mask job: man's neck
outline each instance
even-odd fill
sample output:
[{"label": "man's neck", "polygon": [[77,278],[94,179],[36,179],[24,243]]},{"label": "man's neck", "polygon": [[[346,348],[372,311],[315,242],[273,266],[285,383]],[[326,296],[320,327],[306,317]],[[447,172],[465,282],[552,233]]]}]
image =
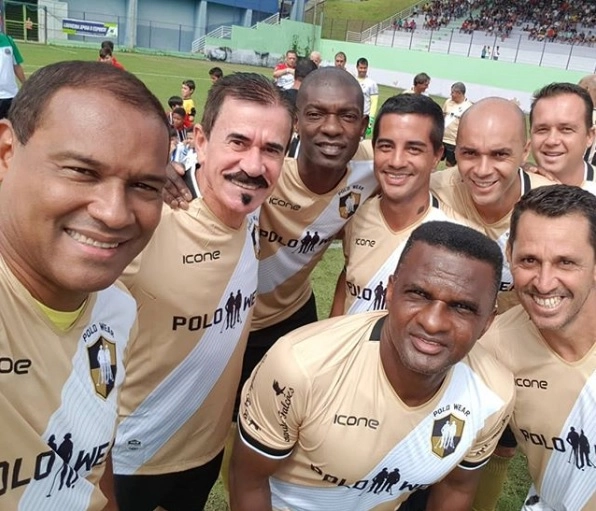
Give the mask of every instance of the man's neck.
[{"label": "man's neck", "polygon": [[386,222],[395,233],[403,230],[414,224],[422,218],[428,210],[430,205],[430,192],[426,189],[423,193],[419,193],[414,197],[408,198],[398,202],[389,200],[386,196],[382,196],[380,200],[380,206],[381,212]]},{"label": "man's neck", "polygon": [[498,202],[484,206],[474,205],[482,220],[487,224],[494,224],[505,217],[512,212],[514,205],[517,203],[521,196],[521,184],[518,171],[516,174],[516,180],[505,193]]},{"label": "man's neck", "polygon": [[79,309],[88,297],[88,293],[71,291],[62,289],[58,289],[36,272],[28,270],[29,266],[19,255],[5,237],[4,233],[0,233],[0,254],[4,260],[9,269],[15,277],[31,295],[33,298],[47,307],[56,311],[70,312]]},{"label": "man's neck", "polygon": [[387,335],[385,331],[388,321],[387,321],[382,333],[380,343],[380,356],[385,373],[392,387],[403,402],[410,407],[415,407],[423,405],[432,399],[440,389],[444,381],[448,371],[443,372],[435,375],[425,375],[410,370],[402,364],[399,356]]},{"label": "man's neck", "polygon": [[311,192],[318,194],[325,194],[331,191],[341,182],[347,171],[347,167],[332,169],[318,167],[308,162],[303,153],[299,152],[297,159],[298,172],[302,181]]},{"label": "man's neck", "polygon": [[572,167],[566,169],[562,172],[554,176],[563,184],[574,186],[580,186],[583,184],[585,176],[585,163],[583,160]]}]

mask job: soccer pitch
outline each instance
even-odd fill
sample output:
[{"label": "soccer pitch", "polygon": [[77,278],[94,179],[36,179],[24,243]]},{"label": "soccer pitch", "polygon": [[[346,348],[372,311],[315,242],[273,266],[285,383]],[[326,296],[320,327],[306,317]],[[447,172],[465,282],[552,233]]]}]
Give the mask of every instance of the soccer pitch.
[{"label": "soccer pitch", "polygon": [[[168,97],[180,94],[181,81],[193,78],[197,87],[193,97],[197,110],[197,118],[200,119],[207,93],[211,83],[208,72],[211,67],[220,66],[225,74],[240,71],[261,73],[268,76],[272,76],[272,69],[228,64],[203,60],[134,53],[117,52],[116,56],[126,69],[138,76],[161,101],[166,107]],[[100,40],[96,49],[55,46],[47,46],[17,42],[25,61],[23,66],[28,76],[38,68],[51,63],[66,60],[97,60]],[[313,280],[320,319],[328,316],[338,274],[344,264],[342,250],[337,245],[333,245],[315,270]],[[519,455],[510,466],[509,477],[497,511],[519,511],[529,485],[529,479],[525,466],[525,460]],[[221,483],[217,483],[205,511],[227,511],[228,508]],[[395,88],[380,86],[380,105],[389,97],[402,91]],[[435,98],[441,105],[444,98]]]}]

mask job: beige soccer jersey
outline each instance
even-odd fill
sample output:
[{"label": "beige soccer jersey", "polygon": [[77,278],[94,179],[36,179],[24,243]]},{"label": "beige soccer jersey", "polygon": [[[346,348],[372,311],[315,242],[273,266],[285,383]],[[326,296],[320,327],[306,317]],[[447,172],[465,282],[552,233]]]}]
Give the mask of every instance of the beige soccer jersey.
[{"label": "beige soccer jersey", "polygon": [[547,345],[538,330],[522,307],[518,306],[497,318],[487,333],[480,342],[514,373],[517,395],[511,426],[521,449],[527,455],[529,470],[535,487],[531,491],[529,497],[537,493],[541,499],[534,509],[548,511],[595,511],[596,504],[596,344],[582,360],[572,363],[564,361]]},{"label": "beige soccer jersey", "polygon": [[472,106],[472,103],[466,99],[462,103],[457,103],[451,99],[447,99],[443,105],[442,109],[445,117],[444,122],[445,128],[443,142],[453,145],[456,145],[456,138],[461,117],[466,110]]},{"label": "beige soccer jersey", "polygon": [[366,199],[372,195],[378,186],[373,171],[373,156],[370,141],[363,141],[350,163],[345,176],[333,190],[323,195],[315,194],[306,188],[299,175],[296,160],[287,158],[280,178],[272,194],[262,207],[259,219],[260,227],[260,255],[258,293],[252,326],[252,330],[258,330],[278,323],[288,318],[305,304],[312,292],[309,276],[331,242]]},{"label": "beige soccer jersey", "polygon": [[80,317],[67,331],[60,331],[55,326],[0,258],[0,444],[0,510],[59,510],[78,511],[103,509],[107,501],[99,490],[99,482],[114,435],[117,418],[118,392],[124,378],[123,355],[135,324],[136,307],[133,299],[123,287],[116,285],[89,296]]},{"label": "beige soccer jersey", "polygon": [[487,460],[508,420],[514,394],[512,374],[480,347],[474,348],[468,356],[450,370],[439,392],[425,405],[410,408],[400,400],[386,377],[379,355],[380,332],[387,313],[374,312],[330,319],[303,327],[282,338],[269,352],[244,386],[240,411],[240,434],[244,443],[263,456],[286,460],[270,480],[273,508],[277,510],[394,510],[411,492],[439,481],[456,467],[471,469],[481,466]]},{"label": "beige soccer jersey", "polygon": [[584,180],[581,186],[584,190],[588,191],[596,196],[596,178],[595,171],[592,165],[586,162],[585,163],[585,169]]},{"label": "beige soccer jersey", "polygon": [[222,449],[229,429],[256,290],[257,276],[257,225],[251,217],[237,230],[225,226],[206,206],[201,198],[194,198],[187,211],[174,211],[164,208],[161,221],[150,243],[125,274],[124,281],[137,300],[139,309],[139,334],[130,356],[130,364],[121,399],[121,417],[113,453],[114,472],[121,475],[171,473],[203,465],[216,456]]},{"label": "beige soccer jersey", "polygon": [[386,293],[389,277],[395,270],[405,244],[412,231],[421,224],[430,221],[446,221],[451,220],[441,209],[437,199],[431,195],[429,209],[418,221],[398,232],[393,231],[387,223],[381,210],[381,196],[375,196],[366,202],[358,211],[347,225],[343,239],[346,279],[344,314],[351,314],[386,309]]},{"label": "beige soccer jersey", "polygon": [[[443,204],[442,208],[446,213],[455,218],[469,221],[491,239],[497,242],[501,248],[504,258],[500,290],[498,298],[498,308],[501,313],[519,303],[516,295],[513,291],[513,280],[506,257],[506,247],[509,236],[509,228],[511,212],[493,224],[486,224],[478,212],[468,191],[460,175],[457,166],[444,171],[434,173],[431,177],[431,189],[433,193]],[[519,175],[521,186],[521,196],[531,189],[541,186],[550,185],[554,183],[541,175],[523,172],[520,168]]]}]

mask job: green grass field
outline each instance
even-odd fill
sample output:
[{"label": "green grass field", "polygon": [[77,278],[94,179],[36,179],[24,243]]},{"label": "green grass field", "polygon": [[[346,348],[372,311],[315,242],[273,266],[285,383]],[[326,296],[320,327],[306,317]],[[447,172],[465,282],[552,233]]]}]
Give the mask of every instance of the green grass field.
[{"label": "green grass field", "polygon": [[[179,95],[181,82],[185,79],[194,79],[197,84],[197,89],[194,98],[200,116],[210,83],[207,71],[215,64],[200,60],[128,53],[117,53],[118,58],[128,70],[134,73],[145,82],[165,106],[168,96]],[[28,75],[40,67],[60,60],[96,60],[98,49],[88,49],[35,45],[18,43],[25,60],[24,69]],[[337,276],[343,264],[342,250],[332,246],[315,271],[313,279],[320,317],[324,319],[328,315]],[[511,468],[509,480],[498,509],[500,511],[518,511],[530,483],[522,458],[518,457]],[[227,511],[227,505],[222,487],[218,483],[206,508],[207,511]],[[238,71],[260,72],[270,77],[272,69],[235,65],[217,64],[227,73]],[[380,102],[401,90],[389,87],[380,87]],[[385,0],[370,0],[367,6],[376,2],[380,3]],[[434,98],[441,103],[444,99]]]}]

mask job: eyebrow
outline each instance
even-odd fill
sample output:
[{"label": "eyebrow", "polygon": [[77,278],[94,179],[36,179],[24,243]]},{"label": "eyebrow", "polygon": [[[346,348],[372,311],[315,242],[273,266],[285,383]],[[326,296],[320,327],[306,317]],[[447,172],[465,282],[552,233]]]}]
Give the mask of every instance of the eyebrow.
[{"label": "eyebrow", "polygon": [[[65,151],[54,154],[54,157],[61,160],[67,160],[69,159],[74,160],[88,167],[101,171],[107,168],[105,164],[97,160],[73,151]],[[164,177],[149,173],[145,173],[135,176],[135,181],[145,181],[157,183],[161,185],[165,184],[167,182],[167,178],[164,173]]]},{"label": "eyebrow", "polygon": [[[251,139],[245,135],[240,133],[236,133],[232,132],[233,133],[228,134],[227,138],[238,139],[244,142],[251,143]],[[285,147],[275,142],[266,142],[265,145],[268,148],[276,150],[276,151],[285,152]]]}]

